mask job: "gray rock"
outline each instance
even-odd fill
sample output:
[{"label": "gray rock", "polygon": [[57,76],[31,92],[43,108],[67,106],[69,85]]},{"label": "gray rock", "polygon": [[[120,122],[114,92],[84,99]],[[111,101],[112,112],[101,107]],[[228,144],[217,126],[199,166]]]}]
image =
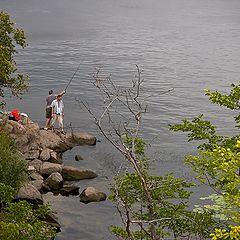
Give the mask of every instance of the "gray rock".
[{"label": "gray rock", "polygon": [[30,174],[30,179],[33,180],[43,180],[43,177],[38,173],[33,172],[33,173]]},{"label": "gray rock", "polygon": [[45,182],[51,189],[56,190],[60,189],[63,185],[63,179],[60,173],[56,172],[53,173],[47,178]]},{"label": "gray rock", "polygon": [[40,170],[40,174],[45,175],[49,175],[53,173],[53,172],[57,172],[61,173],[62,171],[62,165],[48,162],[43,162],[43,164],[41,166]]},{"label": "gray rock", "polygon": [[97,202],[106,200],[107,197],[105,193],[97,191],[94,187],[86,187],[88,188],[84,189],[80,195],[80,201],[86,204],[90,202]]},{"label": "gray rock", "polygon": [[22,187],[19,190],[16,197],[17,200],[25,200],[31,203],[36,204],[43,204],[43,201],[42,196],[38,189],[34,186],[32,184],[28,183],[29,184],[26,184]]},{"label": "gray rock", "polygon": [[63,166],[62,171],[62,175],[65,180],[71,180],[69,181],[85,179],[89,179],[97,177],[97,174],[93,171],[89,169],[80,168],[76,168],[71,166]]},{"label": "gray rock", "polygon": [[40,191],[42,187],[43,183],[43,179],[39,179],[37,180],[33,180],[28,183],[32,184],[34,187],[38,188],[36,189]]},{"label": "gray rock", "polygon": [[58,153],[54,151],[51,151],[50,156],[50,157],[49,161],[53,163],[55,163],[62,164],[63,162],[62,157],[62,153]]},{"label": "gray rock", "polygon": [[43,161],[48,161],[49,160],[51,156],[51,151],[53,150],[46,148],[42,150],[40,154],[39,159]]},{"label": "gray rock", "polygon": [[50,131],[40,130],[39,141],[39,145],[40,143],[43,148],[49,148],[57,152],[64,152],[70,149],[75,145],[69,141],[65,137],[65,135],[62,136],[61,134],[59,135],[55,133]]},{"label": "gray rock", "polygon": [[64,184],[62,188],[60,190],[60,194],[64,196],[73,195],[79,195],[79,186],[78,186],[74,184]]},{"label": "gray rock", "polygon": [[26,160],[31,160],[38,159],[40,154],[39,150],[29,150],[28,152],[24,153],[24,156]]},{"label": "gray rock", "polygon": [[42,164],[43,164],[41,160],[37,159],[35,159],[31,161],[27,164],[30,166],[32,166],[37,170],[35,171],[40,172],[40,170],[42,166]]},{"label": "gray rock", "polygon": [[51,191],[50,187],[46,184],[44,182],[42,185],[42,190],[41,188],[42,192],[46,193]]}]

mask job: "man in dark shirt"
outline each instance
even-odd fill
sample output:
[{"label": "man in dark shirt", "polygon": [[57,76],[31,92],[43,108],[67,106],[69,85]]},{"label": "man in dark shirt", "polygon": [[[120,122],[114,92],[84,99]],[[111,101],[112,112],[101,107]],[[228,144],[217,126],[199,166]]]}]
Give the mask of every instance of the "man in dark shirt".
[{"label": "man in dark shirt", "polygon": [[[55,100],[57,95],[56,96],[53,92],[53,90],[51,90],[50,89],[49,94],[46,99],[46,120],[47,118],[46,122],[45,127],[44,129],[46,130],[50,128],[50,124],[52,117],[52,109],[51,105],[54,100]],[[65,90],[58,94],[58,95],[63,96],[65,94]]]}]

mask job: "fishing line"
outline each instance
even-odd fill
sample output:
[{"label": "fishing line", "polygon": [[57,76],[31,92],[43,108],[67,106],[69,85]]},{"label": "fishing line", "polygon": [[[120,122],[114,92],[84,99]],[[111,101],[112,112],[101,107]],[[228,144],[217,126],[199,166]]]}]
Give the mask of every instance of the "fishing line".
[{"label": "fishing line", "polygon": [[79,69],[82,63],[82,60],[79,65],[78,66],[78,67],[71,78],[67,85],[65,89],[65,93],[66,91],[73,79],[75,75]]}]

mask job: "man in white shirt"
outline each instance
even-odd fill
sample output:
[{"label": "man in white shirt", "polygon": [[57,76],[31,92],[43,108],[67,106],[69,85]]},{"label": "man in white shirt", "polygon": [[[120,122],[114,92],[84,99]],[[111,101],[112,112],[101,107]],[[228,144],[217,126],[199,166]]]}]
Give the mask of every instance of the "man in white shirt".
[{"label": "man in white shirt", "polygon": [[[51,104],[57,97],[58,96],[53,93],[53,90],[50,90],[49,93],[48,97],[46,99],[46,122],[45,127],[44,129],[46,130],[50,128],[50,125],[52,117],[52,111]],[[65,90],[63,91],[62,92],[57,95],[59,95],[63,96],[66,92]]]},{"label": "man in white shirt", "polygon": [[51,103],[52,113],[52,123],[51,125],[53,130],[56,120],[58,120],[60,131],[64,134],[65,134],[63,129],[63,125],[64,109],[64,105],[62,99],[62,95],[59,94],[55,100]]}]

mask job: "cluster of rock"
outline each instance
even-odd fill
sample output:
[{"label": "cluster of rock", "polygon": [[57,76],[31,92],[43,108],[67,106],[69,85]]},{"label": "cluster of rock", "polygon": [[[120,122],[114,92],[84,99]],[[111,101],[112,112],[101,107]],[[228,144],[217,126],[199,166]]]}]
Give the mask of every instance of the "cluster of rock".
[{"label": "cluster of rock", "polygon": [[[42,194],[49,191],[58,192],[65,196],[70,195],[79,195],[79,187],[73,183],[68,181],[73,181],[85,179],[89,179],[97,177],[96,172],[90,169],[67,166],[63,164],[62,153],[78,145],[86,144],[91,145],[96,145],[96,137],[86,133],[72,133],[62,134],[57,131],[52,131],[41,129],[39,128],[38,124],[30,121],[25,122],[25,124],[6,119],[2,119],[0,127],[0,131],[6,131],[14,138],[20,152],[24,158],[28,163],[28,169],[30,178],[30,182],[29,182],[19,190],[16,199],[24,199],[33,203],[42,204],[43,202]],[[83,190],[80,196],[80,201],[86,203],[94,201],[101,201],[106,199],[106,194],[102,192],[98,192],[95,188],[91,187]]]}]

